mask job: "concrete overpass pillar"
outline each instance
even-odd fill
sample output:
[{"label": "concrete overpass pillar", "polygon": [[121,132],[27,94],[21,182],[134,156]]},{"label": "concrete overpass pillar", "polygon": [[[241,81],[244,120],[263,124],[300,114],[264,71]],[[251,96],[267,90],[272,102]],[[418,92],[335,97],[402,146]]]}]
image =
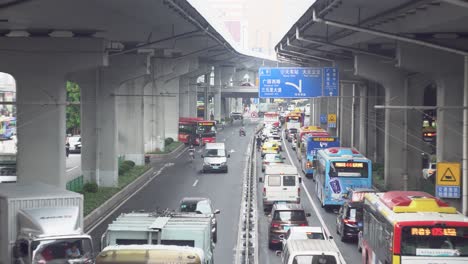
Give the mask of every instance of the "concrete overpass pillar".
[{"label": "concrete overpass pillar", "polygon": [[143,122],[144,116],[144,95],[143,97],[144,87],[147,82],[147,76],[146,76],[128,81],[116,90],[117,110],[117,124],[118,130],[119,156],[132,161],[137,165],[144,165],[144,126]]},{"label": "concrete overpass pillar", "polygon": [[359,85],[360,94],[359,103],[359,129],[360,133],[358,134],[359,138],[359,143],[358,148],[361,153],[366,156],[368,156],[367,147],[367,125],[368,127],[367,119],[368,121],[367,114],[368,113],[367,106],[367,94],[368,89],[367,85],[363,84]]},{"label": "concrete overpass pillar", "polygon": [[214,102],[214,114],[215,120],[222,120],[220,119],[224,117],[222,115],[226,113],[222,113],[222,107],[221,94],[224,87],[231,86],[232,83],[230,82],[235,72],[235,68],[231,66],[217,66],[219,67],[215,67],[215,82],[214,87],[215,85]]},{"label": "concrete overpass pillar", "polygon": [[[400,110],[385,109],[385,142],[384,173],[385,187],[390,190],[404,190],[407,186],[408,169],[407,167],[408,151],[405,140],[407,132],[405,128],[405,110]],[[359,76],[382,84],[385,89],[385,105],[406,105],[405,99],[407,95],[405,92],[407,88],[406,78],[407,74],[403,71],[397,69],[388,64],[384,64],[372,57],[364,55],[355,55],[355,74]]]},{"label": "concrete overpass pillar", "polygon": [[[95,181],[99,186],[108,187],[115,187],[118,183],[118,151],[119,147],[118,134],[119,128],[117,124],[117,98],[125,97],[120,87],[125,84],[139,78],[143,78],[147,73],[146,62],[146,56],[124,55],[110,58],[110,67],[101,67],[93,71],[75,73],[73,78],[82,88],[83,96],[82,115],[81,120],[82,132],[82,169],[85,180]],[[139,149],[132,152],[138,152],[129,154],[142,155],[144,151],[143,145],[139,145]],[[133,141],[128,144],[135,144]],[[134,129],[144,129],[135,127]],[[124,123],[123,126],[128,125]]]},{"label": "concrete overpass pillar", "polygon": [[144,136],[143,134],[144,142],[144,152],[146,153],[155,151],[157,143],[156,139],[157,135],[156,118],[157,118],[155,108],[156,110],[157,101],[158,99],[156,95],[153,83],[150,81],[144,85],[143,92],[144,92],[143,103],[143,120],[144,120],[143,124]]},{"label": "concrete overpass pillar", "polygon": [[349,83],[341,83],[341,89],[340,112],[338,118],[339,123],[340,121],[339,130],[339,134],[341,146],[348,147],[352,147],[352,126],[353,122],[352,120],[353,116],[352,114],[353,102],[352,98],[353,92],[353,84]]},{"label": "concrete overpass pillar", "polygon": [[[98,39],[62,38],[25,38],[21,37],[11,38],[3,37],[0,43],[0,71],[11,74],[15,79],[17,87],[17,133],[18,137],[17,168],[18,183],[27,183],[42,182],[60,187],[65,188],[67,180],[65,173],[65,130],[66,82],[68,73],[105,64],[104,42]],[[13,46],[16,51],[9,51]]]},{"label": "concrete overpass pillar", "polygon": [[[426,77],[422,83],[422,86],[426,86],[433,80],[437,85],[437,107],[450,106],[463,106],[463,87],[463,57],[461,56],[433,49],[405,43],[399,43],[397,52],[398,66],[402,68],[423,73]],[[461,162],[462,158],[462,121],[461,123],[463,110],[459,109],[437,109],[437,162],[444,161]]]}]

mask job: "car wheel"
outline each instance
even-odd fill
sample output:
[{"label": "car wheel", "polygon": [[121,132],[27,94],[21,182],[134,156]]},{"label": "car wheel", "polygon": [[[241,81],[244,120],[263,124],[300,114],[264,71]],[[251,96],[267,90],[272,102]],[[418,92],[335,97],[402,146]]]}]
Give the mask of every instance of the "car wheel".
[{"label": "car wheel", "polygon": [[213,242],[216,243],[217,243],[217,232],[215,232],[213,236]]},{"label": "car wheel", "polygon": [[260,170],[263,172],[266,170],[263,168]]},{"label": "car wheel", "polygon": [[344,226],[340,231],[341,235],[340,240],[342,241],[340,242],[345,242],[346,240]]}]

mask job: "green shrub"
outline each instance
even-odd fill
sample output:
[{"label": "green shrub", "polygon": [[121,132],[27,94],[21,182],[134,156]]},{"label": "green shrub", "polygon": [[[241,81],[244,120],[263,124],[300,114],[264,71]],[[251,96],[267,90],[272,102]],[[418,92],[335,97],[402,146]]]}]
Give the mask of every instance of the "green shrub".
[{"label": "green shrub", "polygon": [[165,139],[165,146],[167,146],[174,142],[174,139],[170,137],[169,137]]},{"label": "green shrub", "polygon": [[127,164],[130,168],[133,168],[135,166],[135,162],[134,162],[130,160],[125,160],[121,163],[123,164]]},{"label": "green shrub", "polygon": [[122,162],[119,167],[118,172],[119,175],[122,175],[127,172],[132,168],[130,164],[123,162]]},{"label": "green shrub", "polygon": [[94,193],[98,192],[98,188],[99,189],[97,184],[92,182],[89,182],[83,185],[83,192]]}]

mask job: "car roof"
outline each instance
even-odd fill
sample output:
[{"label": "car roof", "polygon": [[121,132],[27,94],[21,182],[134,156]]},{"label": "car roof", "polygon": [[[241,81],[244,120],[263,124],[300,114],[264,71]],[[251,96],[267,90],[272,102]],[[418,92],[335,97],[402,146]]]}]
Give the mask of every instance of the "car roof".
[{"label": "car roof", "polygon": [[192,202],[207,201],[211,202],[212,201],[208,198],[202,197],[185,197],[181,199],[180,203],[185,202]]},{"label": "car roof", "polygon": [[319,233],[323,233],[323,228],[319,226],[292,226],[291,225],[290,230],[291,233],[296,232],[308,232]]},{"label": "car roof", "polygon": [[273,205],[273,210],[304,210],[303,206],[300,204],[291,204],[293,203],[279,204],[277,203]]}]

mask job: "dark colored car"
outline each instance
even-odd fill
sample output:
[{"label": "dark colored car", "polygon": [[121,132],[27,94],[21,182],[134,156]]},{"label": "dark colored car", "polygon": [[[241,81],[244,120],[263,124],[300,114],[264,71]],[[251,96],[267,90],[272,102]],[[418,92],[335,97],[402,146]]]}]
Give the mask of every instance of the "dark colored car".
[{"label": "dark colored car", "polygon": [[297,129],[295,128],[290,128],[292,129],[287,129],[286,132],[286,139],[289,141],[287,142],[292,142],[293,138],[293,135],[297,133]]},{"label": "dark colored car", "polygon": [[211,216],[212,224],[212,234],[213,242],[216,243],[217,241],[217,225],[216,214],[220,214],[220,210],[216,209],[216,210],[213,209],[211,201],[209,198],[197,197],[184,197],[180,202],[179,208],[180,212],[189,213],[205,214]]},{"label": "dark colored car", "polygon": [[275,203],[272,208],[271,214],[269,217],[270,224],[269,229],[268,243],[270,250],[275,246],[281,245],[282,241],[281,237],[285,235],[291,226],[308,226],[308,222],[307,217],[309,217],[311,213],[305,213],[304,209],[301,204],[297,204]]},{"label": "dark colored car", "polygon": [[346,201],[341,207],[338,213],[336,222],[336,231],[341,237],[341,241],[344,241],[348,239],[356,239],[358,235],[359,231],[361,231],[363,226],[363,202],[354,202]]}]

